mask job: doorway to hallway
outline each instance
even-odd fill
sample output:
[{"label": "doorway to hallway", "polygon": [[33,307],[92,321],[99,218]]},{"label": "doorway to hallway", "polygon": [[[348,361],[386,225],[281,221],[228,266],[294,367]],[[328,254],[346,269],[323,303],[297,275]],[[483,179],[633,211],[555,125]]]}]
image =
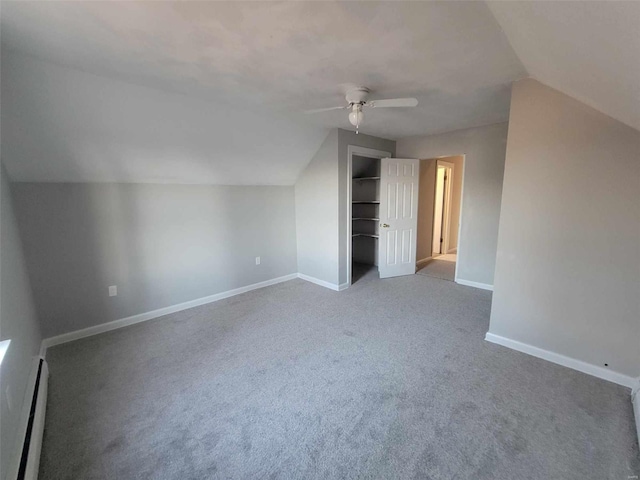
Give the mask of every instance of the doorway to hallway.
[{"label": "doorway to hallway", "polygon": [[457,264],[457,255],[462,192],[462,176],[464,164],[464,155],[425,160],[421,160],[420,191],[419,217],[417,245],[418,254],[416,268],[416,273],[452,281],[454,281]]}]

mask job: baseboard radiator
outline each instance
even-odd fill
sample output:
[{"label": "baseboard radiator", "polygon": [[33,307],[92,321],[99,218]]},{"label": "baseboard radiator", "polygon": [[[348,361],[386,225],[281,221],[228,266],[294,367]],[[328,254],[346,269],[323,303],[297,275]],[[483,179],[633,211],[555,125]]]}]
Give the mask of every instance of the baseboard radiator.
[{"label": "baseboard radiator", "polygon": [[36,480],[38,476],[40,456],[44,430],[48,385],[48,366],[43,357],[35,357],[27,389],[18,434],[19,448],[7,478],[18,480]]},{"label": "baseboard radiator", "polygon": [[632,392],[632,401],[637,430],[638,440],[640,443],[640,378],[638,378],[636,382],[636,386]]}]

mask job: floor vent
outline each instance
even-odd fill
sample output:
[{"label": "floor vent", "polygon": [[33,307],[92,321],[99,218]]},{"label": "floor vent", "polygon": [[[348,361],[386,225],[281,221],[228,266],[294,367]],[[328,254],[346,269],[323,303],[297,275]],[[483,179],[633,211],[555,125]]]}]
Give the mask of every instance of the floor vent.
[{"label": "floor vent", "polygon": [[19,480],[36,480],[38,476],[39,464],[44,429],[48,381],[48,367],[46,361],[40,357],[36,357],[29,383],[26,399],[30,399],[30,403],[26,401],[22,416],[21,429],[23,441],[18,460],[14,469],[14,475],[7,477]]}]

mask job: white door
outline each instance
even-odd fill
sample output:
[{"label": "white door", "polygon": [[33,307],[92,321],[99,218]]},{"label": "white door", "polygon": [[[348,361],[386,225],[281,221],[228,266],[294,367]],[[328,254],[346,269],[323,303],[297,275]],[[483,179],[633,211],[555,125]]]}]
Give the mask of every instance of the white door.
[{"label": "white door", "polygon": [[380,201],[379,258],[379,269],[380,277],[384,278],[414,274],[416,259],[417,211],[419,179],[419,159],[400,159],[386,158],[381,160]]}]

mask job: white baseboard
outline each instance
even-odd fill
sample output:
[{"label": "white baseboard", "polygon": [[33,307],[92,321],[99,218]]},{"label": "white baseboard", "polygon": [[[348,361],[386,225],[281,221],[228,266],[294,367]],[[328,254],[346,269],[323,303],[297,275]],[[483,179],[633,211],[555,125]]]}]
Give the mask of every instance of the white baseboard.
[{"label": "white baseboard", "polygon": [[349,287],[348,283],[338,285],[313,277],[304,274],[298,273],[297,277],[301,279],[332,290],[336,291],[340,291]]},{"label": "white baseboard", "polygon": [[637,397],[640,401],[640,377],[637,377],[634,382],[634,386],[632,388],[632,394],[634,395],[638,394]]},{"label": "white baseboard", "polygon": [[632,390],[632,401],[635,418],[638,439],[640,442],[640,377],[635,379],[635,385]]},{"label": "white baseboard", "polygon": [[467,280],[461,279],[459,279],[459,278],[454,281],[457,283],[463,285],[477,288],[490,291],[493,291],[493,285]]},{"label": "white baseboard", "polygon": [[421,265],[428,262],[429,261],[433,259],[433,257],[431,256],[418,260],[416,263],[416,265]]},{"label": "white baseboard", "polygon": [[625,375],[620,373],[560,354],[504,337],[490,333],[486,333],[485,340],[524,353],[588,374],[629,388],[634,388],[637,380],[633,377]]},{"label": "white baseboard", "polygon": [[447,252],[448,254],[457,253],[457,248],[451,248],[453,249],[449,249]]},{"label": "white baseboard", "polygon": [[210,303],[251,291],[298,278],[298,274],[295,273],[242,287],[182,303],[143,313],[105,323],[52,337],[43,340],[41,346],[40,355],[44,357],[48,347],[65,343],[90,336],[150,320],[169,314]]}]

